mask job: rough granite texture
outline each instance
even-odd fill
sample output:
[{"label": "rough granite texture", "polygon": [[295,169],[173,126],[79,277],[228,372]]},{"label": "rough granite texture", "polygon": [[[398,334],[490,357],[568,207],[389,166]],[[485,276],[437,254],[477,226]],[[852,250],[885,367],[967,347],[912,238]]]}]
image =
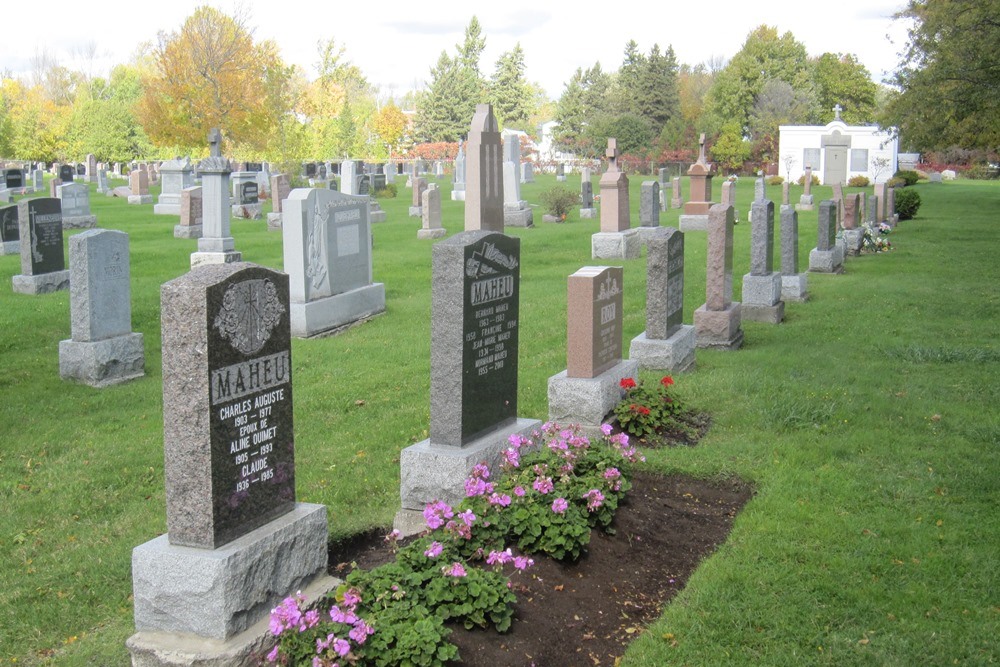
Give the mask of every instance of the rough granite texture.
[{"label": "rough granite texture", "polygon": [[792,275],[782,275],[782,288],[781,297],[784,302],[804,302],[808,300],[807,273],[800,273]]},{"label": "rough granite texture", "polygon": [[706,301],[705,306],[708,310],[721,311],[728,309],[732,301],[733,291],[733,266],[734,220],[732,207],[721,204],[713,205],[709,215],[706,281]]},{"label": "rough granite texture", "polygon": [[836,231],[837,213],[837,203],[833,200],[824,200],[819,204],[818,219],[817,244],[816,249],[822,251],[827,251],[832,249],[834,245]]},{"label": "rough granite texture", "polygon": [[843,239],[845,243],[847,252],[848,253],[853,256],[857,256],[859,254],[863,244],[864,230],[863,228],[856,228],[854,229],[845,229],[843,232]]},{"label": "rough granite texture", "polygon": [[505,207],[503,214],[504,225],[512,227],[533,227],[533,211],[529,206],[524,208],[513,210]]},{"label": "rough granite texture", "polygon": [[294,337],[304,338],[318,336],[343,327],[351,323],[367,319],[385,311],[385,287],[383,283],[375,283],[356,289],[307,302],[291,302],[290,307],[291,332]]},{"label": "rough granite texture", "polygon": [[652,339],[664,340],[670,338],[682,325],[683,317],[684,267],[684,234],[671,227],[661,227],[653,231],[645,240],[647,247],[646,290],[646,329],[644,334]]},{"label": "rough granite texture", "polygon": [[748,306],[764,306],[768,307],[777,305],[780,301],[781,291],[781,275],[776,271],[764,276],[756,276],[748,273],[743,276],[742,291],[742,301],[744,312],[744,318],[747,319],[745,312]]},{"label": "rough granite texture", "polygon": [[432,188],[424,191],[422,195],[422,231],[429,231],[442,229],[441,222],[441,191],[437,188]]},{"label": "rough granite texture", "polygon": [[628,359],[620,362],[597,376],[590,378],[578,378],[568,377],[567,370],[549,378],[548,387],[549,421],[561,424],[578,424],[590,434],[594,434],[612,411],[622,397],[620,382],[625,377],[638,378],[639,361]]},{"label": "rough granite texture", "polygon": [[285,597],[307,586],[315,578],[326,574],[328,529],[325,505],[297,503],[292,511],[217,549],[203,549],[171,545],[165,534],[136,547],[132,555],[134,614],[136,630],[188,633],[202,637],[225,640],[248,629],[264,617]]},{"label": "rough granite texture", "polygon": [[[760,199],[753,202],[751,206],[751,269],[750,274],[756,276],[767,276],[773,272],[774,222],[774,203],[769,200]],[[762,183],[762,178],[757,180]]]},{"label": "rough granite texture", "polygon": [[129,195],[127,199],[128,204],[137,205],[148,205],[153,203],[153,199],[152,196],[147,194],[148,195]]},{"label": "rough granite texture", "polygon": [[692,370],[695,364],[696,332],[694,325],[681,325],[668,339],[649,339],[645,331],[632,339],[629,352],[629,359],[638,362],[641,369],[648,370],[657,370],[672,373],[677,373]]},{"label": "rough granite texture", "polygon": [[781,273],[783,275],[795,275],[799,273],[799,266],[798,257],[799,251],[798,244],[798,214],[791,206],[783,205],[780,210]]},{"label": "rough granite texture", "polygon": [[630,229],[623,232],[597,232],[592,237],[592,259],[634,259],[641,256],[642,240],[637,229]]},{"label": "rough granite texture", "polygon": [[97,225],[97,220],[96,215],[75,216],[63,216],[63,229],[94,229]]},{"label": "rough granite texture", "polygon": [[647,227],[658,227],[660,224],[660,187],[658,181],[645,181],[641,184],[640,203],[640,225]]},{"label": "rough granite texture", "polygon": [[502,162],[502,150],[500,132],[490,104],[478,104],[472,121],[467,143],[465,226],[466,231],[482,230],[502,233],[504,224]]},{"label": "rough granite texture", "polygon": [[741,327],[741,304],[733,301],[727,309],[720,311],[712,311],[706,310],[704,305],[695,310],[694,317],[694,324],[696,331],[698,348],[708,348],[726,350],[735,350],[742,346],[744,332]]},{"label": "rough granite texture", "polygon": [[706,231],[708,227],[709,215],[694,215],[682,214],[679,218],[679,228],[681,232],[696,231]]},{"label": "rough granite texture", "polygon": [[92,230],[70,237],[71,305],[71,331],[73,340],[87,342],[125,335],[131,332],[129,241],[127,233],[111,230]]},{"label": "rough granite texture", "polygon": [[26,275],[20,274],[12,276],[12,288],[15,293],[33,295],[44,294],[69,289],[70,285],[70,272],[65,270],[48,273],[33,275]]},{"label": "rough granite texture", "polygon": [[818,273],[839,273],[843,272],[843,252],[840,247],[836,247],[829,250],[814,249],[810,252],[809,261],[809,272]]},{"label": "rough granite texture", "polygon": [[116,384],[144,376],[144,358],[143,333],[129,333],[93,342],[86,341],[64,340],[59,342],[59,371],[61,379],[77,381],[98,388]]},{"label": "rough granite texture", "polygon": [[593,208],[580,208],[580,219],[594,219],[597,215],[597,209]]}]

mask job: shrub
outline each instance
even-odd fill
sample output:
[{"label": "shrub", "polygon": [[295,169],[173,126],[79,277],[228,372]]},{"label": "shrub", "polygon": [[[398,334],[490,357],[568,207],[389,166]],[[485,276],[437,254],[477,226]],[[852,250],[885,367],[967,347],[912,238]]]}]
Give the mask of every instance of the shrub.
[{"label": "shrub", "polygon": [[556,186],[541,193],[540,200],[548,214],[564,220],[569,213],[579,202],[579,195],[568,188],[561,186]]},{"label": "shrub", "polygon": [[778,175],[773,175],[768,177],[767,177],[766,181],[767,185],[775,186],[780,185],[784,182],[784,178]]},{"label": "shrub", "polygon": [[398,191],[398,186],[392,182],[387,182],[385,188],[374,189],[373,195],[377,198],[384,199],[397,197]]},{"label": "shrub", "polygon": [[670,375],[664,377],[653,388],[641,381],[637,382],[632,378],[623,378],[620,382],[620,386],[624,393],[622,400],[613,409],[623,431],[638,437],[642,437],[655,434],[657,429],[675,423],[675,416],[683,410],[682,404],[673,396],[670,387],[675,383]]},{"label": "shrub", "polygon": [[[814,187],[820,185],[820,181],[818,176],[814,172],[811,179],[811,183]],[[800,176],[797,182],[799,186],[804,186],[805,180],[805,175]]]},{"label": "shrub", "polygon": [[904,179],[898,177],[894,177],[889,179],[886,183],[887,187],[892,188],[903,187],[907,184]]},{"label": "shrub", "polygon": [[866,187],[870,184],[870,180],[865,176],[859,175],[855,175],[849,179],[847,185],[850,187]]},{"label": "shrub", "polygon": [[916,215],[921,203],[921,199],[919,194],[915,189],[905,188],[897,191],[895,198],[895,210],[901,220],[906,220],[913,219]]},{"label": "shrub", "polygon": [[893,178],[902,180],[905,186],[911,186],[917,183],[919,176],[917,172],[913,170],[900,170],[895,173]]}]

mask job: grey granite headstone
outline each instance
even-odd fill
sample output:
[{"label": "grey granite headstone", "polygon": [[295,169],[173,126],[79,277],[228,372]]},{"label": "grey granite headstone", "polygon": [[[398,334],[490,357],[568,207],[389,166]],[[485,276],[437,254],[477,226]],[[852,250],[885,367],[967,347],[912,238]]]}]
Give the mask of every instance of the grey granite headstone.
[{"label": "grey granite headstone", "polygon": [[660,189],[658,181],[645,181],[641,184],[640,201],[640,224],[645,227],[659,227],[660,223],[659,217],[660,209],[659,201],[660,199]]},{"label": "grey granite headstone", "polygon": [[441,238],[446,235],[446,231],[441,225],[441,191],[436,187],[425,190],[422,196],[422,227],[417,232],[417,239],[432,239]]},{"label": "grey granite headstone", "polygon": [[772,201],[765,199],[754,201],[751,206],[751,272],[743,276],[742,309],[742,319],[777,324],[783,320],[784,310],[784,303],[781,299],[782,283],[781,274],[774,270],[773,254],[774,240],[774,205]]},{"label": "grey granite headstone", "polygon": [[755,179],[755,188],[754,201],[764,201],[766,198],[766,184],[765,180],[763,176],[759,176],[759,177]]},{"label": "grey granite headstone", "polygon": [[65,266],[61,203],[57,198],[37,198],[22,200],[18,204],[18,216],[21,262],[21,274],[12,276],[13,289],[16,293],[31,294],[41,294],[69,288],[70,276]]},{"label": "grey granite headstone", "polygon": [[[466,157],[463,143],[459,141],[459,146],[458,153],[455,160],[453,175],[453,186],[451,195],[451,199],[455,201],[465,201],[466,179]],[[391,166],[395,169],[394,165]]]},{"label": "grey granite headstone", "polygon": [[385,284],[372,282],[372,239],[368,196],[352,196],[326,189],[295,189],[285,201],[282,222],[284,266],[289,275],[291,294],[291,332],[295,337],[309,337],[331,332],[355,322],[369,318],[385,310]]},{"label": "grey granite headstone", "polygon": [[58,197],[61,201],[64,229],[89,229],[96,226],[96,217],[90,213],[90,187],[84,183],[75,182],[62,185],[57,188]]},{"label": "grey granite headstone", "polygon": [[472,120],[468,141],[467,184],[466,188],[465,231],[480,230],[498,232],[504,232],[504,190],[500,132],[490,104],[481,104],[476,106],[476,111]]},{"label": "grey granite headstone", "polygon": [[782,300],[800,302],[808,300],[807,283],[807,274],[799,272],[798,249],[799,240],[798,235],[798,212],[792,207],[784,204],[780,210],[780,223]]},{"label": "grey granite headstone", "polygon": [[810,253],[809,272],[832,273],[840,273],[843,269],[843,248],[835,242],[836,226],[838,214],[838,206],[835,200],[825,200],[819,203],[818,218],[817,245]]},{"label": "grey granite headstone", "polygon": [[682,207],[684,203],[682,194],[681,181],[680,177],[674,177],[672,180],[673,191],[671,201],[671,208],[678,209]]},{"label": "grey granite headstone", "polygon": [[141,377],[144,373],[143,335],[131,331],[130,279],[128,235],[121,231],[95,229],[70,237],[70,271],[71,339],[59,343],[60,376],[64,379],[79,381],[94,387],[102,387]]},{"label": "grey granite headstone", "polygon": [[742,346],[743,338],[741,304],[733,301],[733,231],[734,219],[732,207],[717,203],[709,210],[706,282],[706,302],[695,311],[694,316],[698,347],[726,350],[735,350]]},{"label": "grey granite headstone", "polygon": [[18,212],[19,208],[17,204],[13,204],[5,206],[0,206],[0,255],[5,255],[20,254],[20,232],[18,220]]},{"label": "grey granite headstone", "polygon": [[581,181],[581,206],[585,209],[592,209],[594,204],[593,193],[593,185],[589,180]]},{"label": "grey granite headstone", "polygon": [[194,185],[193,170],[190,159],[185,157],[167,161],[160,166],[161,184],[161,193],[153,210],[154,214],[181,215],[181,194],[184,189]]},{"label": "grey granite headstone", "polygon": [[221,133],[215,128],[210,134],[211,155],[199,163],[198,170],[202,178],[203,224],[202,235],[198,240],[198,251],[191,254],[191,266],[239,262],[243,254],[235,250],[235,242],[231,234],[230,175],[231,171],[228,159],[221,157]]}]

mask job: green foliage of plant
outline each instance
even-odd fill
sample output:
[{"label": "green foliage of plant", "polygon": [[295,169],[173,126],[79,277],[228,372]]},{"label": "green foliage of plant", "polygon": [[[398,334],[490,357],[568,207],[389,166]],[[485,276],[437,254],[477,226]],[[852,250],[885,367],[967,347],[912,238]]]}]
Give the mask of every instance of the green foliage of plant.
[{"label": "green foliage of plant", "polygon": [[[814,172],[810,178],[812,186],[816,186],[820,185],[820,181],[818,176]],[[799,186],[804,186],[805,182],[805,173],[798,178],[797,182]]]},{"label": "green foliage of plant", "polygon": [[892,177],[886,181],[886,185],[890,188],[905,187],[906,183],[905,179],[900,178],[896,177]]},{"label": "green foliage of plant", "polygon": [[917,171],[913,170],[899,170],[894,174],[893,178],[900,179],[903,181],[905,186],[911,186],[917,183],[919,179],[919,175]]},{"label": "green foliage of plant", "polygon": [[458,647],[446,640],[452,631],[445,626],[442,618],[419,606],[407,608],[388,604],[385,608],[372,614],[371,621],[376,630],[359,652],[359,657],[375,667],[395,667],[399,665],[412,665],[416,667],[442,667],[459,659]]},{"label": "green foliage of plant", "polygon": [[915,189],[909,188],[898,189],[895,198],[895,210],[901,220],[908,220],[914,218],[921,205],[921,199],[920,195]]},{"label": "green foliage of plant", "polygon": [[676,424],[675,416],[684,410],[683,406],[670,389],[674,384],[672,376],[663,376],[656,385],[650,386],[640,379],[637,383],[633,378],[623,378],[620,383],[625,395],[613,410],[622,430],[636,437],[643,437],[655,434],[659,428]]},{"label": "green foliage of plant", "polygon": [[847,185],[850,187],[866,187],[870,184],[870,180],[866,176],[860,175],[855,175],[848,179]]},{"label": "green foliage of plant", "polygon": [[780,185],[786,180],[781,176],[777,175],[767,176],[766,181],[767,185],[775,186]]},{"label": "green foliage of plant", "polygon": [[549,189],[545,190],[539,195],[539,199],[548,214],[556,217],[564,221],[573,208],[579,204],[579,195],[567,187],[558,185]]},{"label": "green foliage of plant", "polygon": [[376,189],[372,192],[374,196],[379,199],[391,199],[397,197],[398,191],[398,187],[396,183],[392,182],[387,182],[385,187]]},{"label": "green foliage of plant", "polygon": [[591,529],[585,513],[575,504],[571,504],[561,513],[556,513],[549,504],[541,502],[520,505],[511,514],[511,531],[519,548],[527,552],[544,554],[558,560],[577,561],[589,542],[591,535]]}]

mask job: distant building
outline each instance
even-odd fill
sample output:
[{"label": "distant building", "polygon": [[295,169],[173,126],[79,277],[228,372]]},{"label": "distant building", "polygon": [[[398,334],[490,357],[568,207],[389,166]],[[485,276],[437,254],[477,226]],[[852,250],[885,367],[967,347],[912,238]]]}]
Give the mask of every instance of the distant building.
[{"label": "distant building", "polygon": [[[875,126],[849,126],[840,119],[841,106],[837,105],[834,109],[835,119],[825,126],[779,126],[779,174],[794,182],[802,176],[806,167],[811,167],[814,174],[826,185],[845,183],[853,176],[866,176],[872,183],[883,182],[892,177],[897,169],[898,142],[891,132]],[[880,165],[885,160],[887,164]]]},{"label": "distant building", "polygon": [[554,129],[559,126],[558,121],[550,120],[539,125],[539,135],[540,139],[537,145],[539,157],[540,161],[571,161],[576,158],[575,154],[562,152],[555,148],[554,139]]}]

